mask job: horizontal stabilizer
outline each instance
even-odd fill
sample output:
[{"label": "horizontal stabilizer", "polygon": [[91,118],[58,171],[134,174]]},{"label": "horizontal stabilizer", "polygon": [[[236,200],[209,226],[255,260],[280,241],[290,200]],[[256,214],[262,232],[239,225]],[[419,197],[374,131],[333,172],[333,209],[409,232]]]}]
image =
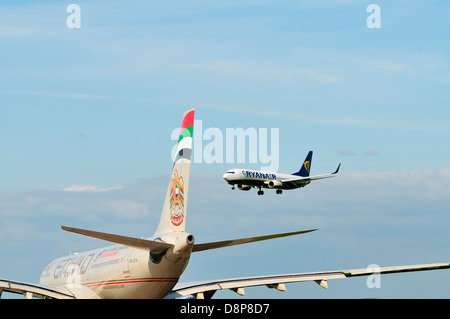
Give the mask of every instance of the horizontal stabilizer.
[{"label": "horizontal stabilizer", "polygon": [[191,251],[195,252],[226,247],[230,246],[243,244],[260,241],[277,238],[284,237],[301,234],[311,232],[318,229],[312,229],[310,230],[299,231],[293,232],[285,233],[270,235],[261,236],[244,238],[240,239],[235,239],[216,242],[207,243],[199,244],[194,245],[193,250]]},{"label": "horizontal stabilizer", "polygon": [[130,237],[112,234],[99,232],[95,231],[80,229],[71,227],[61,226],[63,230],[95,238],[111,242],[136,248],[145,249],[149,250],[155,253],[162,252],[173,246],[173,245],[158,241],[149,240]]}]

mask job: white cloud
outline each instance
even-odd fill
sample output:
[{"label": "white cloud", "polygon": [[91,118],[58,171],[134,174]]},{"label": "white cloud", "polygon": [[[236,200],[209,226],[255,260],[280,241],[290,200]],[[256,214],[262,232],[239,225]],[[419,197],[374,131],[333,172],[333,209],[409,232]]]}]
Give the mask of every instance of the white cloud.
[{"label": "white cloud", "polygon": [[[355,151],[351,149],[347,149],[343,148],[341,149],[339,149],[335,152],[339,155],[344,156],[350,156],[357,155],[359,154]],[[375,156],[380,154],[380,151],[374,150],[366,150],[362,152],[363,157],[364,156]]]},{"label": "white cloud", "polygon": [[355,151],[354,151],[350,149],[340,149],[336,151],[338,155],[345,156],[351,156],[355,154]]},{"label": "white cloud", "polygon": [[147,204],[145,203],[134,200],[122,199],[108,199],[101,202],[100,204],[103,209],[113,212],[116,218],[127,220],[128,219],[133,219],[143,217],[150,212]]},{"label": "white cloud", "polygon": [[[73,185],[60,191],[42,190],[34,190],[19,192],[14,192],[0,193],[0,216],[3,222],[10,220],[21,220],[28,221],[39,216],[41,224],[46,224],[50,219],[52,224],[56,220],[58,225],[66,223],[70,221],[74,218],[78,221],[94,223],[101,221],[104,219],[111,220],[115,219],[132,221],[144,218],[150,214],[152,204],[150,200],[153,196],[147,193],[144,199],[139,193],[139,189],[135,187],[131,190],[126,191],[122,185],[118,185],[110,187],[102,188],[95,185]],[[121,189],[125,190],[120,192],[113,192]]]},{"label": "white cloud", "polygon": [[88,191],[93,192],[106,192],[118,190],[122,190],[124,188],[123,186],[119,184],[111,187],[101,188],[95,185],[80,185],[74,184],[74,185],[64,188],[63,191],[70,192],[84,192]]}]

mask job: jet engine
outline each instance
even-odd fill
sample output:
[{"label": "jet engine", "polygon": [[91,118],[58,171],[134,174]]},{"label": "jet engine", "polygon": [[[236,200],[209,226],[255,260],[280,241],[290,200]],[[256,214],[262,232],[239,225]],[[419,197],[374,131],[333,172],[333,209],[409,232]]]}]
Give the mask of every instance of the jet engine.
[{"label": "jet engine", "polygon": [[237,184],[238,189],[242,190],[247,191],[251,189],[251,186],[247,185]]},{"label": "jet engine", "polygon": [[280,187],[283,185],[282,182],[281,182],[277,180],[271,180],[267,182],[265,182],[269,188]]}]

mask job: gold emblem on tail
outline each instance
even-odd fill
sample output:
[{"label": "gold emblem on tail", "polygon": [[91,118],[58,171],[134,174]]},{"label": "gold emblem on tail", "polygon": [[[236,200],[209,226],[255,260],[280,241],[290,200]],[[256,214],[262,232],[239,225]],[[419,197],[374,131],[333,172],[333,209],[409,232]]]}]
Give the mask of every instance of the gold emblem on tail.
[{"label": "gold emblem on tail", "polygon": [[175,170],[172,179],[171,177],[170,192],[170,205],[171,221],[175,226],[179,226],[184,220],[184,185],[183,178],[178,176],[177,170]]}]

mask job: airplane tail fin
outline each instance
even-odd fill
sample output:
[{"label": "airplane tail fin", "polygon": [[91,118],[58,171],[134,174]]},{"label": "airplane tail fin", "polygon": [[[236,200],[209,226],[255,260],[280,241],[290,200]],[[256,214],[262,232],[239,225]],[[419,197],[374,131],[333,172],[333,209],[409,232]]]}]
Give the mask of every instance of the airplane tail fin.
[{"label": "airplane tail fin", "polygon": [[312,155],[313,153],[314,152],[310,151],[305,159],[301,168],[299,171],[291,175],[295,175],[303,177],[307,177],[310,175],[310,171],[312,159]]},{"label": "airplane tail fin", "polygon": [[186,215],[186,211],[188,195],[189,178],[192,146],[194,118],[195,110],[192,108],[184,113],[174,161],[170,176],[169,183],[159,224],[155,233],[155,237],[165,233],[183,231],[185,230]]}]

